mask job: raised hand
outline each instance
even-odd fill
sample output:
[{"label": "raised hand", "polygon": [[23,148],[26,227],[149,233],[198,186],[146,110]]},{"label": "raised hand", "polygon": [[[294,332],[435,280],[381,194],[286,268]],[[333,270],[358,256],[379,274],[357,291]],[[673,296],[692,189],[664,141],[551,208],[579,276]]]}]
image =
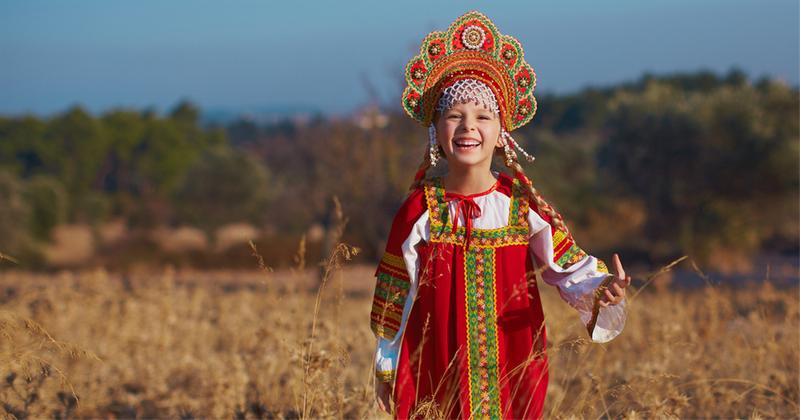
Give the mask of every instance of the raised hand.
[{"label": "raised hand", "polygon": [[619,304],[624,300],[625,294],[625,288],[631,284],[631,277],[626,277],[624,269],[618,255],[614,253],[613,260],[616,273],[608,289],[605,290],[603,298],[599,302],[600,307],[606,307]]}]

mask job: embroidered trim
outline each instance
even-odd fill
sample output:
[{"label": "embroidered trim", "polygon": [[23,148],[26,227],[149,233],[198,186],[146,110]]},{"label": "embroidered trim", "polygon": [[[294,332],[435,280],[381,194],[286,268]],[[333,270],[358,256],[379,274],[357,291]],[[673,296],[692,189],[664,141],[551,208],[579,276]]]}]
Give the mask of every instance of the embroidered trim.
[{"label": "embroidered trim", "polygon": [[465,270],[467,297],[468,323],[468,345],[470,392],[470,412],[477,414],[472,418],[497,419],[502,417],[499,392],[498,337],[496,319],[495,260],[495,251],[490,249],[465,252]]},{"label": "embroidered trim", "polygon": [[523,189],[518,179],[513,179],[512,198],[509,213],[509,225],[528,226],[529,203],[527,199],[527,192],[524,188]]},{"label": "embroidered trim", "polygon": [[565,269],[582,260],[588,256],[584,251],[577,247],[572,239],[562,231],[557,229],[553,229],[553,241],[554,263]]},{"label": "embroidered trim", "polygon": [[386,252],[378,268],[376,285],[371,313],[371,328],[374,333],[389,340],[394,340],[400,328],[404,307],[410,291],[410,283],[404,261],[401,257]]},{"label": "embroidered trim", "polygon": [[[527,245],[529,241],[527,232],[520,234],[512,234],[508,228],[502,228],[497,232],[492,232],[499,237],[494,238],[488,237],[477,238],[475,234],[482,233],[477,229],[473,229],[473,234],[470,240],[470,248],[497,248],[512,245]],[[433,227],[432,225],[431,242],[445,243],[449,243],[466,246],[464,233],[440,232],[433,232]]]},{"label": "embroidered trim", "polygon": [[378,267],[378,272],[384,272],[402,280],[408,281],[409,277],[403,257],[386,252],[383,257]]},{"label": "embroidered trim", "polygon": [[598,259],[597,260],[597,271],[603,273],[609,273],[608,267],[607,266],[602,260]]},{"label": "embroidered trim", "polygon": [[406,266],[404,260],[401,256],[397,256],[390,253],[385,253],[381,261],[388,265],[399,268],[404,271],[406,270]]},{"label": "embroidered trim", "polygon": [[598,287],[594,294],[594,299],[592,312],[592,316],[590,321],[587,325],[587,330],[591,339],[593,335],[593,331],[596,325],[597,320],[600,312],[601,307],[599,305],[599,301],[603,298],[604,291],[608,289],[612,281],[613,281],[614,275],[608,275]]},{"label": "embroidered trim", "polygon": [[396,372],[395,370],[390,370],[384,371],[376,370],[376,374],[375,374],[377,382],[384,382],[389,383],[393,382],[395,378]]},{"label": "embroidered trim", "polygon": [[447,206],[442,206],[439,204],[444,202],[444,191],[442,177],[425,178],[424,187],[426,201],[429,212],[431,226],[439,226],[445,223],[449,223],[449,212]]}]

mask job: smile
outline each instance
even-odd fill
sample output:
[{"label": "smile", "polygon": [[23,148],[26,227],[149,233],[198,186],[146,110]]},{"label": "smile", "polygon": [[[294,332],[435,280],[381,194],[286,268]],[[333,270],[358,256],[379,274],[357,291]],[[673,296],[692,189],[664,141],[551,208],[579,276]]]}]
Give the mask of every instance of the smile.
[{"label": "smile", "polygon": [[475,148],[481,145],[481,142],[478,141],[473,139],[460,139],[454,141],[455,146],[461,149],[470,149]]}]

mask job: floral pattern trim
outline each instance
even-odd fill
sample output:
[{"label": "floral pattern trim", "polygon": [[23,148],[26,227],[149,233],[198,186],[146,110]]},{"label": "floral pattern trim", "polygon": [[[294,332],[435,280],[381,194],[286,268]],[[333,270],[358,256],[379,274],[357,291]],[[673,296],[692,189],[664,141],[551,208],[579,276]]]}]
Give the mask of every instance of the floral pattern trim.
[{"label": "floral pattern trim", "polygon": [[374,333],[391,341],[395,338],[400,328],[404,308],[410,289],[410,282],[403,258],[386,252],[378,268],[376,286],[371,313],[371,328]]},{"label": "floral pattern trim", "polygon": [[475,419],[502,419],[499,390],[499,362],[498,335],[496,319],[495,260],[495,250],[491,248],[469,251],[464,254],[465,260],[466,294],[468,314],[468,359],[470,398],[470,411]]},{"label": "floral pattern trim", "polygon": [[509,213],[509,225],[524,226],[528,227],[529,200],[527,195],[527,191],[523,188],[518,180],[514,178],[513,182],[512,197]]}]

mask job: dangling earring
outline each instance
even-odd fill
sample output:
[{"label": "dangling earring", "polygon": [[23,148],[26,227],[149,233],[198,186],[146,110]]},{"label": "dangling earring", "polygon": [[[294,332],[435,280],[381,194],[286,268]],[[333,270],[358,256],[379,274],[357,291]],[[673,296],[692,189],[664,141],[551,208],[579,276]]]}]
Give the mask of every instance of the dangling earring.
[{"label": "dangling earring", "polygon": [[[532,163],[536,159],[524,151],[519,145],[510,135],[504,128],[501,128],[501,135],[505,140],[504,145],[506,152],[507,162],[509,162],[509,167],[511,164],[511,158],[510,154],[513,153],[513,149],[514,148],[518,149],[525,157],[527,161]],[[509,144],[514,144],[512,148]]]},{"label": "dangling earring", "polygon": [[440,154],[438,149],[438,145],[436,139],[436,130],[433,124],[429,127],[429,155],[432,168],[436,166],[440,157]]},{"label": "dangling earring", "polygon": [[513,151],[509,145],[508,141],[506,140],[503,145],[505,156],[506,162],[506,166],[510,168],[512,166],[513,162]]}]

